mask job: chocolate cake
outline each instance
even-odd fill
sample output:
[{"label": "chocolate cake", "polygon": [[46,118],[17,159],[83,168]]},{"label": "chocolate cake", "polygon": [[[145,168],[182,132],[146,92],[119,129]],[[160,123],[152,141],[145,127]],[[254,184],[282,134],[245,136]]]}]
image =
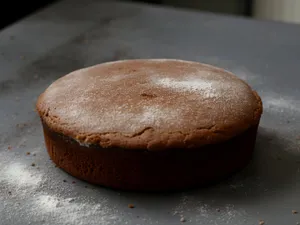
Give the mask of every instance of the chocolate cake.
[{"label": "chocolate cake", "polygon": [[255,143],[257,130],[262,112],[262,102],[257,93],[246,83],[231,73],[220,68],[196,62],[168,59],[146,59],[144,60],[126,60],[104,63],[72,72],[55,81],[39,96],[36,106],[42,123],[47,150],[54,163],[73,176],[92,183],[118,189],[148,191],[170,190],[188,188],[215,182],[245,167],[251,158]]}]

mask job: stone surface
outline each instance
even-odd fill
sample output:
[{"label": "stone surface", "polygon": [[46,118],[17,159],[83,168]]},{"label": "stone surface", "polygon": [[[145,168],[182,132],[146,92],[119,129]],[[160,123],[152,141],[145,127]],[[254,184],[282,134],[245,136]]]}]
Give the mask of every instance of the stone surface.
[{"label": "stone surface", "polygon": [[[47,224],[173,224],[182,224],[181,218],[185,218],[187,224],[219,225],[230,224],[258,224],[261,219],[267,224],[295,224],[300,219],[298,214],[292,215],[291,210],[299,210],[300,184],[300,100],[299,83],[300,27],[295,25],[253,20],[171,9],[167,9],[127,3],[92,1],[75,1],[67,0],[56,4],[23,20],[0,32],[0,170],[0,225]],[[229,70],[248,82],[261,95],[264,105],[264,111],[258,136],[256,149],[252,162],[244,171],[218,184],[209,187],[181,192],[157,194],[120,192],[93,186],[73,178],[54,166],[45,150],[40,122],[34,110],[34,106],[37,96],[54,80],[76,69],[107,61],[131,58],[176,58],[212,64]],[[133,204],[135,208],[128,208],[128,204]]]}]

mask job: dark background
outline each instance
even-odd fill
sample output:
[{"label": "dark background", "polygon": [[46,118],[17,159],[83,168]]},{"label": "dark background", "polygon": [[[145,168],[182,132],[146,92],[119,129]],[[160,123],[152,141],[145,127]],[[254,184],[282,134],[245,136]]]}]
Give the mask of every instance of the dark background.
[{"label": "dark background", "polygon": [[1,1],[0,20],[0,29],[1,29],[17,21],[39,9],[46,6],[56,1],[54,0],[40,0],[38,1]]},{"label": "dark background", "polygon": [[[182,0],[130,0],[137,2],[144,2],[154,4],[162,4],[169,5],[175,7],[188,8],[192,8],[198,10],[210,11],[220,13],[234,14],[236,15],[251,16],[252,0],[188,0],[190,1]],[[56,2],[59,0],[40,0],[38,1],[27,1],[21,2],[11,1],[1,2],[1,9],[0,30],[7,26],[40,9],[54,2]],[[122,0],[125,1],[131,1],[129,0]]]}]

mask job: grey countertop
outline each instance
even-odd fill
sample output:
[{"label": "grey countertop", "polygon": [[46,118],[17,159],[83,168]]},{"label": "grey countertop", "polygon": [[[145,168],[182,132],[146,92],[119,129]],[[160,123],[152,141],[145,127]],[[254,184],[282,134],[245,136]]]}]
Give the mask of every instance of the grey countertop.
[{"label": "grey countertop", "polygon": [[[185,224],[221,225],[253,225],[264,219],[266,225],[296,224],[300,219],[300,214],[293,214],[292,210],[300,210],[300,46],[300,26],[281,23],[251,20],[211,14],[126,3],[94,1],[66,0],[51,6],[19,22],[0,32],[0,212],[0,225],[46,224],[53,225],[80,224],[103,225],[116,224],[181,224],[180,219],[182,215],[186,220]],[[261,95],[264,105],[264,112],[260,126],[253,160],[247,168],[230,178],[212,186],[180,192],[154,194],[125,192],[121,192],[94,186],[73,178],[54,166],[45,150],[40,122],[34,110],[34,105],[38,95],[54,80],[73,70],[102,62],[129,58],[177,58],[208,63],[230,70],[249,83]],[[134,204],[135,208],[129,209],[127,204]]]}]

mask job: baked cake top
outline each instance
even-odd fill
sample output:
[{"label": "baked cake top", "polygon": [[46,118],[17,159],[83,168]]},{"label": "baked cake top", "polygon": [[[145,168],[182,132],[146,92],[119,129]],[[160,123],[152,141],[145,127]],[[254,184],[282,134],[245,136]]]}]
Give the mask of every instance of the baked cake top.
[{"label": "baked cake top", "polygon": [[155,150],[173,148],[192,148],[227,140],[258,124],[262,111],[262,105],[260,97],[253,91],[249,85],[228,71],[205,64],[195,62],[169,59],[146,59],[144,60],[125,60],[105,63],[78,70],[68,74],[55,81],[39,97],[37,104],[37,110],[45,125],[54,131],[68,136],[85,145],[95,144],[105,148],[112,147],[118,147],[128,149],[142,149]]}]

